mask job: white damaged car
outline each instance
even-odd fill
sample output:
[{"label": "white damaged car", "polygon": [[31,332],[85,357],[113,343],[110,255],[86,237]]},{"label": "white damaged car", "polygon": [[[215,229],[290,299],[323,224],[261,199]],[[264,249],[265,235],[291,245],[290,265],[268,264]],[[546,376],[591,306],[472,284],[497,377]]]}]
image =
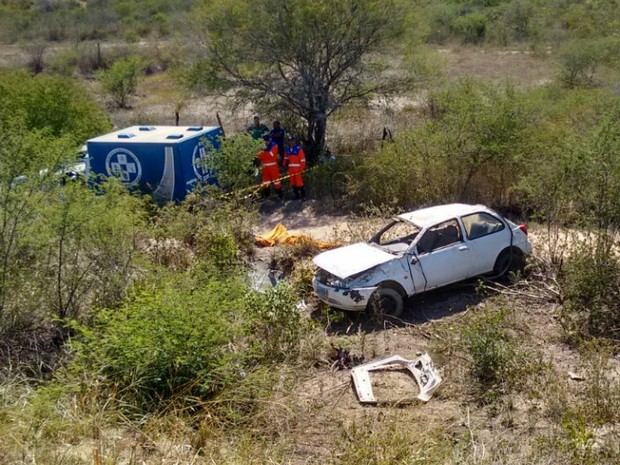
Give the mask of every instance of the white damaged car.
[{"label": "white damaged car", "polygon": [[386,315],[397,316],[403,312],[404,298],[479,275],[505,276],[524,267],[526,255],[531,254],[532,246],[528,239],[526,225],[517,225],[483,205],[449,204],[422,209],[399,215],[376,233],[368,243],[358,243],[324,252],[316,256],[313,261],[319,268],[313,280],[313,287],[319,298],[330,306],[348,311],[364,311],[369,305],[377,304]]}]

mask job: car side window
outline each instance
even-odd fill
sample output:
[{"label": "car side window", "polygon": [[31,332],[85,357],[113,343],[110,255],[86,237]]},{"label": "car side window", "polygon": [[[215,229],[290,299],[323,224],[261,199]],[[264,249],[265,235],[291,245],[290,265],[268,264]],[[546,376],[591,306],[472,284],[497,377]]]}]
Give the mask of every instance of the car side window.
[{"label": "car side window", "polygon": [[503,222],[494,216],[483,212],[468,215],[461,218],[468,238],[471,240],[476,239],[502,230],[506,227]]},{"label": "car side window", "polygon": [[462,236],[460,228],[456,220],[450,220],[432,227],[427,230],[417,243],[417,250],[418,254],[428,253],[441,248],[457,243],[462,242]]}]

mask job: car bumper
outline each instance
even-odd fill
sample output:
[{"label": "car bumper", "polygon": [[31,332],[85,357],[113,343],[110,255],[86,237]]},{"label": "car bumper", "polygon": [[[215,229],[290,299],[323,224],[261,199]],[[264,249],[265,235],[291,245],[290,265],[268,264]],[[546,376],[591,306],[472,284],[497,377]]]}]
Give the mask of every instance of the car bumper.
[{"label": "car bumper", "polygon": [[320,300],[333,307],[344,310],[351,311],[364,311],[368,304],[369,300],[378,286],[357,288],[339,288],[327,285],[318,281],[316,277],[313,280],[313,287]]},{"label": "car bumper", "polygon": [[517,247],[526,255],[530,255],[532,252],[532,244],[528,241],[530,240],[527,240],[516,243],[512,244]]}]

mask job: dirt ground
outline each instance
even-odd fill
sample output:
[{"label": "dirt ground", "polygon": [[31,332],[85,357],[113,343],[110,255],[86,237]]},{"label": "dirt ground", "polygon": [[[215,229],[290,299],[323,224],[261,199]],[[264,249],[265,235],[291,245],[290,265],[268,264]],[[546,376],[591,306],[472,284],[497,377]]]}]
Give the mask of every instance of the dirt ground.
[{"label": "dirt ground", "polygon": [[[180,110],[180,125],[217,125],[216,113],[220,114],[225,129],[231,134],[242,131],[251,124],[254,111],[250,104],[232,111],[229,101],[222,98],[191,96],[183,96],[177,84],[160,74],[154,74],[141,80],[138,90],[132,101],[132,107],[126,110],[112,112],[112,119],[115,127],[119,128],[135,124],[175,124],[175,110]],[[535,53],[529,50],[513,49],[509,50],[477,47],[454,46],[448,47],[426,46],[445,76],[454,79],[469,76],[495,81],[509,80],[525,87],[540,85],[550,81],[555,76],[554,63],[545,53]],[[384,125],[394,127],[394,113],[408,106],[418,106],[421,97],[415,91],[412,95],[386,99],[379,99],[371,103],[370,114],[366,114],[365,119],[371,116],[372,123],[380,128]],[[29,52],[20,44],[2,44],[0,48],[0,68],[18,68],[27,66]],[[131,49],[137,53],[154,54],[156,49],[164,50],[167,44],[162,42],[155,45],[146,43],[131,44],[103,43],[101,49],[104,56],[108,53],[114,53],[114,49]],[[56,55],[75,44],[56,44],[46,48],[44,59],[48,64],[53,62]],[[340,138],[354,131],[356,127],[348,127],[345,123],[339,128],[333,127],[331,137]],[[264,122],[268,124],[278,115],[263,115]],[[86,80],[96,93],[101,92],[92,80]],[[102,102],[106,99],[100,95]]]}]

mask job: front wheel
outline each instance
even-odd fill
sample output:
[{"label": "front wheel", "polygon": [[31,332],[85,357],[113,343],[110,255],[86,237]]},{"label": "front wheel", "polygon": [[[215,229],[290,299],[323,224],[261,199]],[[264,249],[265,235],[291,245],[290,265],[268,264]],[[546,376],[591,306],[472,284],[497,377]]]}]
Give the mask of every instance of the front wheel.
[{"label": "front wheel", "polygon": [[403,297],[399,292],[392,288],[386,287],[380,287],[373,294],[368,307],[372,310],[378,311],[382,314],[387,316],[396,317],[400,316],[402,314],[404,307]]}]

